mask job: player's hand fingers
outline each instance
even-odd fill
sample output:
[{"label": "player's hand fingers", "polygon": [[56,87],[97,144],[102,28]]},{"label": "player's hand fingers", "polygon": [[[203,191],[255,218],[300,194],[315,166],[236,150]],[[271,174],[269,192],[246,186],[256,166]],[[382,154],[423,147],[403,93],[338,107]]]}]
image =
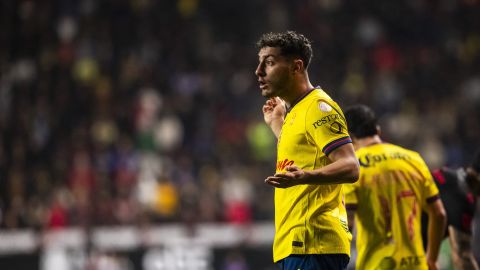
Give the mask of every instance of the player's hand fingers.
[{"label": "player's hand fingers", "polygon": [[295,165],[290,165],[285,168],[287,170],[285,171],[291,172],[300,170],[299,169],[299,167]]},{"label": "player's hand fingers", "polygon": [[283,178],[283,179],[288,177],[288,173],[276,173],[274,176],[274,177],[279,178]]},{"label": "player's hand fingers", "polygon": [[263,113],[264,112],[268,112],[273,110],[273,108],[272,107],[268,105],[264,105],[262,108]]},{"label": "player's hand fingers", "polygon": [[283,105],[284,103],[284,101],[280,98],[278,97],[274,97],[274,98],[276,105]]},{"label": "player's hand fingers", "polygon": [[272,109],[273,110],[276,106],[276,104],[272,102],[270,100],[266,102],[265,105]]},{"label": "player's hand fingers", "polygon": [[276,188],[286,188],[290,186],[286,183],[283,183],[278,181],[266,179],[265,182],[267,184],[272,186]]},{"label": "player's hand fingers", "polygon": [[266,184],[268,184],[272,186],[277,187],[281,184],[280,183],[270,178],[268,178],[264,180]]}]

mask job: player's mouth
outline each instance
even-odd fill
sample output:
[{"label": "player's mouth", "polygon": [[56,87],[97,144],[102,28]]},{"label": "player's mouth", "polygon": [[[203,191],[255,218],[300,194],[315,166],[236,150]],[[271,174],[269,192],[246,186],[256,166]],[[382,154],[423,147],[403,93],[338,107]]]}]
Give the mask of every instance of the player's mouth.
[{"label": "player's mouth", "polygon": [[259,85],[260,89],[264,90],[268,87],[267,83],[263,81],[259,81]]}]

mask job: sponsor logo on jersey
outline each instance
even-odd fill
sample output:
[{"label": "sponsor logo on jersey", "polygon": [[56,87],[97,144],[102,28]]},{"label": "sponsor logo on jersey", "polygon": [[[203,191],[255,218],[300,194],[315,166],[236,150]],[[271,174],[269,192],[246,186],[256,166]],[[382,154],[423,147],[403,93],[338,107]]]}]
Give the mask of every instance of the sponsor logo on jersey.
[{"label": "sponsor logo on jersey", "polygon": [[288,166],[290,166],[294,164],[294,161],[293,160],[283,159],[285,160],[278,161],[277,164],[277,169],[278,171],[282,171]]},{"label": "sponsor logo on jersey", "polygon": [[407,257],[402,257],[400,261],[400,267],[408,267],[419,266],[420,264],[420,257],[418,256],[409,256]]},{"label": "sponsor logo on jersey", "polygon": [[395,269],[396,265],[396,264],[395,260],[391,257],[385,257],[380,261],[379,266],[375,269],[382,270],[386,270]]},{"label": "sponsor logo on jersey", "polygon": [[339,122],[335,120],[341,119],[341,116],[338,114],[332,114],[325,116],[318,120],[312,123],[312,124],[315,129],[320,127],[328,123],[337,123]]},{"label": "sponsor logo on jersey", "polygon": [[397,152],[395,152],[388,155],[383,153],[384,154],[368,154],[364,156],[359,157],[359,164],[363,167],[373,167],[377,164],[388,160],[409,160],[412,158],[408,155],[403,153]]}]

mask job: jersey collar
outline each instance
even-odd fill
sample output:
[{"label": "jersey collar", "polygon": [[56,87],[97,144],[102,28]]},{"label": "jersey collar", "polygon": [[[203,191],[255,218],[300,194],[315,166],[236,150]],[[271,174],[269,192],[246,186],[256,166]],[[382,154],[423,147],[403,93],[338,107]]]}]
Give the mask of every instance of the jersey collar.
[{"label": "jersey collar", "polygon": [[296,104],[297,104],[309,94],[314,90],[316,89],[320,89],[320,86],[316,86],[318,87],[315,87],[309,90],[301,96],[294,101],[290,107],[286,107],[286,113],[288,114],[293,108]]}]

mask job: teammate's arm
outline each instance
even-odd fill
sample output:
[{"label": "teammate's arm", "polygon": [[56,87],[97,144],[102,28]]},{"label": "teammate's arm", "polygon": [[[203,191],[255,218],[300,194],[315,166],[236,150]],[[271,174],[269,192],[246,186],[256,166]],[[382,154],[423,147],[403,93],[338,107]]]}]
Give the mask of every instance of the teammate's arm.
[{"label": "teammate's arm", "polygon": [[288,166],[286,168],[286,172],[282,173],[277,173],[273,176],[269,176],[265,180],[266,183],[279,188],[287,188],[295,185],[308,184],[335,184],[352,183],[356,182],[359,176],[359,166],[358,161],[355,155],[354,149],[351,143],[342,145],[330,152],[328,157],[333,162],[319,169],[309,171],[303,170],[294,165]]},{"label": "teammate's arm", "polygon": [[446,223],[447,219],[445,210],[442,202],[440,199],[436,199],[435,201],[428,203],[426,207],[426,211],[428,215],[428,231],[427,258],[427,262],[429,266],[429,269],[437,269],[436,263],[438,256],[441,242],[445,231]]},{"label": "teammate's arm", "polygon": [[479,267],[473,255],[471,245],[471,235],[467,234],[456,229],[452,226],[448,226],[449,236],[449,240],[452,251],[452,259],[455,269],[460,270],[479,270]]}]

